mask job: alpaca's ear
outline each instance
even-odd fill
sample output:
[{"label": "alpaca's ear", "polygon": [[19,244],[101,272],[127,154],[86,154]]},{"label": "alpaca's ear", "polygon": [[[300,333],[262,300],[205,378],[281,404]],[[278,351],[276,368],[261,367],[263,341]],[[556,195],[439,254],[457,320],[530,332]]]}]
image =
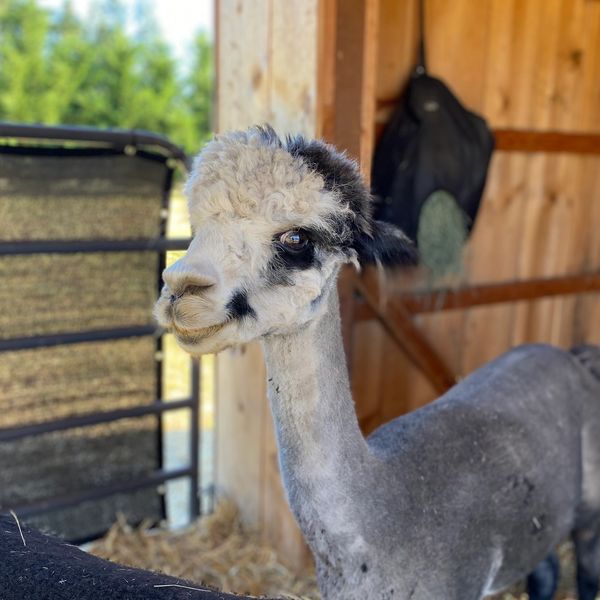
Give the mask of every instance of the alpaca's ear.
[{"label": "alpaca's ear", "polygon": [[363,265],[380,263],[384,266],[391,267],[405,265],[416,265],[418,261],[418,253],[414,244],[400,229],[389,223],[373,220],[371,235],[361,234],[355,242],[354,247],[358,255],[359,262]]}]

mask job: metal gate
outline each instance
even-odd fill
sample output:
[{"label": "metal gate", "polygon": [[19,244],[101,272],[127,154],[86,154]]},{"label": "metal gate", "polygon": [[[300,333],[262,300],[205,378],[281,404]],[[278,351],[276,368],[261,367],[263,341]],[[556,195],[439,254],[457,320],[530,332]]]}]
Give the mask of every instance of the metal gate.
[{"label": "metal gate", "polygon": [[[132,521],[163,518],[166,510],[160,488],[165,481],[185,477],[191,479],[190,508],[193,517],[199,512],[199,365],[193,362],[189,397],[164,401],[162,366],[162,336],[150,314],[159,288],[167,250],[187,249],[188,239],[166,239],[166,227],[174,169],[185,164],[185,154],[166,139],[146,132],[0,124],[0,512],[11,509],[32,524],[50,529],[75,542],[90,539],[105,531],[120,511]],[[163,468],[161,414],[183,408],[191,410],[190,464],[170,471]]]}]

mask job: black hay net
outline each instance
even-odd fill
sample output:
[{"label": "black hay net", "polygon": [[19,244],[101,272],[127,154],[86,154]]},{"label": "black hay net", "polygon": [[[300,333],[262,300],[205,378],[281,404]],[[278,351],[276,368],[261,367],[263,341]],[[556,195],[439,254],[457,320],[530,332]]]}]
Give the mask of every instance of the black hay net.
[{"label": "black hay net", "polygon": [[[72,540],[89,539],[106,530],[120,512],[131,522],[164,518],[164,505],[156,487],[162,477],[160,409],[138,413],[129,418],[105,419],[109,412],[156,406],[162,395],[159,356],[161,345],[151,314],[164,261],[165,218],[172,175],[169,158],[156,151],[123,152],[122,148],[27,145],[12,141],[0,144],[0,513],[12,508],[30,524],[48,529]],[[79,418],[98,414],[99,423],[80,423]],[[35,435],[21,430],[40,425]],[[155,485],[134,485],[143,480],[153,480]],[[71,419],[77,427],[66,426]]]}]

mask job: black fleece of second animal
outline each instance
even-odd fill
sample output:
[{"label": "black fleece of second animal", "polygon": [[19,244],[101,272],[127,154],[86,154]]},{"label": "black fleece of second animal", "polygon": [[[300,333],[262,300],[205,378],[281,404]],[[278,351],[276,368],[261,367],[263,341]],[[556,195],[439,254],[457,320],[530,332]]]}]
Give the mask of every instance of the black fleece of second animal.
[{"label": "black fleece of second animal", "polygon": [[[76,547],[27,527],[21,523],[23,538],[14,517],[0,514],[0,600],[249,600],[249,596],[240,596],[223,593],[194,583],[148,571],[126,567],[91,555]],[[155,587],[174,584],[203,590],[186,589],[182,587]]]}]

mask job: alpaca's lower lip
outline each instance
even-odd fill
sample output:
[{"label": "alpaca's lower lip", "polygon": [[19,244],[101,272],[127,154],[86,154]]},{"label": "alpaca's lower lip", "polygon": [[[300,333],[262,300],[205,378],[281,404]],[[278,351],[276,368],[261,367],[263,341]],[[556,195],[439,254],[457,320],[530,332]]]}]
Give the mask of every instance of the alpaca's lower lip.
[{"label": "alpaca's lower lip", "polygon": [[226,324],[226,322],[199,329],[191,330],[182,330],[174,326],[173,328],[173,332],[178,340],[186,344],[195,344],[219,332]]}]

